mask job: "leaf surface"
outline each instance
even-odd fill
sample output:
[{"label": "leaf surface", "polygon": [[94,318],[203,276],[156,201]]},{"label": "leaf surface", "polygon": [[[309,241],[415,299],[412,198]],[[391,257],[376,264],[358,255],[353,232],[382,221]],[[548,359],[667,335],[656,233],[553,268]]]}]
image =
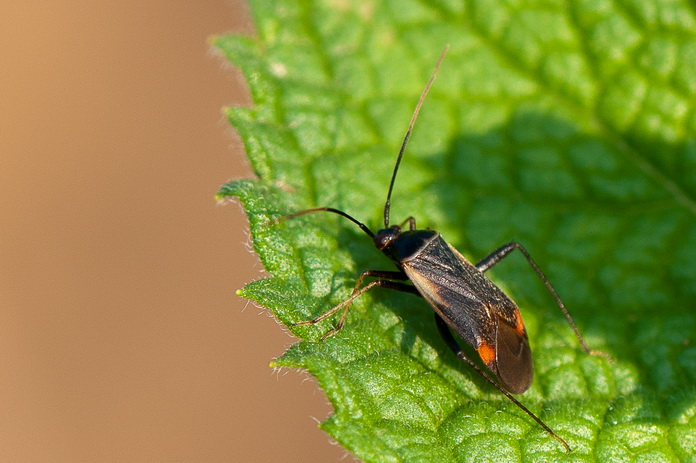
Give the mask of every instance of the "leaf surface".
[{"label": "leaf surface", "polygon": [[245,74],[254,102],[253,108],[227,108],[228,119],[241,136],[257,179],[235,181],[221,187],[219,198],[236,197],[245,205],[254,247],[270,276],[245,287],[239,294],[268,308],[285,324],[313,318],[347,298],[361,270],[394,268],[355,225],[333,214],[313,214],[276,224],[277,217],[310,207],[329,206],[343,210],[375,229],[379,228],[389,177],[415,104],[445,43],[451,48],[424,106],[405,155],[392,200],[392,222],[414,215],[420,227],[436,229],[474,263],[505,242],[518,241],[528,249],[560,293],[591,348],[610,352],[616,363],[585,355],[554,302],[521,255],[507,258],[488,275],[520,304],[530,338],[536,373],[532,388],[518,398],[572,446],[571,455],[529,418],[457,360],[438,337],[430,307],[418,297],[376,289],[355,300],[344,330],[323,342],[318,342],[337,320],[335,316],[315,326],[289,327],[301,341],[272,364],[306,369],[317,378],[336,411],[321,427],[348,450],[365,462],[568,461],[693,461],[696,453],[696,69],[696,16],[692,2],[652,0],[559,2],[522,0],[512,2],[296,0],[252,1],[257,37],[215,37],[214,44]]}]

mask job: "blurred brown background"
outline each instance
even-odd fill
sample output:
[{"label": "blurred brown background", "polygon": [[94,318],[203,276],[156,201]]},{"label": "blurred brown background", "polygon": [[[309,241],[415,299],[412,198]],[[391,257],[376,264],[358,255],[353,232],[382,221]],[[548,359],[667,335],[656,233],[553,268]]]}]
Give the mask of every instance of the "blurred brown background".
[{"label": "blurred brown background", "polygon": [[246,222],[238,205],[217,206],[213,197],[218,186],[231,178],[251,177],[240,142],[221,115],[221,106],[251,104],[241,74],[212,55],[206,41],[209,35],[231,32],[254,34],[247,7],[240,0],[87,2],[83,1],[46,2],[5,0],[0,7],[0,461],[157,461],[318,462],[337,461],[346,454],[315,427],[331,412],[325,398],[302,373],[269,370],[268,363],[294,341],[264,311],[235,297],[234,290],[262,275],[260,263],[247,249]]}]

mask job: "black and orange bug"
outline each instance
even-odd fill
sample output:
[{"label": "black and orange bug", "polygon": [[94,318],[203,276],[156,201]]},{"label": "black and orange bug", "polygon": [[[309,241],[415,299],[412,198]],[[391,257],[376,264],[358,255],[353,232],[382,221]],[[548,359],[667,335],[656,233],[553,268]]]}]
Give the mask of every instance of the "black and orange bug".
[{"label": "black and orange bug", "polygon": [[[346,218],[354,223],[373,240],[376,247],[395,263],[397,271],[367,270],[361,273],[350,297],[323,314],[311,320],[296,322],[291,325],[313,325],[344,309],[337,325],[322,337],[322,341],[342,329],[352,300],[374,287],[382,287],[414,294],[423,297],[435,311],[436,325],[445,342],[452,351],[534,420],[570,452],[570,446],[540,419],[510,394],[521,394],[530,387],[533,377],[532,356],[525,327],[518,306],[483,273],[488,270],[514,250],[520,251],[556,301],[586,353],[607,355],[588,348],[564,304],[544,274],[523,246],[514,242],[504,245],[474,265],[444,240],[437,231],[417,229],[415,219],[411,216],[399,225],[389,225],[391,197],[398,169],[424,99],[432,84],[446,52],[445,47],[428,82],[419,99],[400,149],[392,175],[384,208],[384,227],[374,234],[367,226],[343,211],[328,207],[308,209],[285,216],[279,220],[286,220],[314,212],[331,212]],[[451,332],[453,331],[475,350],[489,371],[495,375],[497,382],[465,354]],[[376,279],[362,287],[363,280],[369,277]],[[402,229],[408,223],[408,230]]]}]

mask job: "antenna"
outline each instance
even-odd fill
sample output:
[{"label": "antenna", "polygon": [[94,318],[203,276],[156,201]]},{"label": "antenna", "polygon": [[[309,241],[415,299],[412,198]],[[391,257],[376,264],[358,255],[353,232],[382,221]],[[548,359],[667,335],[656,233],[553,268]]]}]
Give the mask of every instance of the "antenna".
[{"label": "antenna", "polygon": [[325,211],[337,214],[344,217],[348,219],[359,226],[362,231],[372,238],[374,238],[374,234],[367,226],[360,222],[356,219],[343,211],[334,208],[328,207],[322,207],[318,208],[314,208],[301,211],[281,217],[275,221],[279,222],[291,219],[305,214]]},{"label": "antenna", "polygon": [[384,220],[385,228],[389,228],[389,216],[391,201],[391,196],[397,173],[408,141],[413,130],[414,125],[423,102],[428,92],[434,81],[441,64],[450,46],[446,45],[441,54],[437,62],[432,74],[423,91],[418,102],[413,114],[407,131],[401,146],[395,166],[392,175],[384,209]]}]

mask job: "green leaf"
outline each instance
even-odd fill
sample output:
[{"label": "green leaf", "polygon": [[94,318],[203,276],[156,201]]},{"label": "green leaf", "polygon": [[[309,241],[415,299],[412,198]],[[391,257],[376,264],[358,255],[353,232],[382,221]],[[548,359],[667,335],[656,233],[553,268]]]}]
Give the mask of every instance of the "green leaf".
[{"label": "green leaf", "polygon": [[288,327],[302,340],[272,364],[306,369],[317,378],[336,411],[321,427],[355,456],[368,462],[561,461],[696,461],[696,13],[692,2],[675,0],[462,2],[458,1],[254,0],[252,6],[258,38],[233,36],[214,38],[214,44],[245,74],[254,100],[253,108],[229,108],[226,115],[242,138],[257,179],[231,182],[220,189],[219,198],[239,197],[249,216],[253,245],[271,277],[247,285],[239,294],[269,308],[285,324],[313,318],[346,299],[363,269],[394,269],[355,225],[333,214],[314,214],[275,224],[276,217],[307,208],[327,205],[343,210],[374,228],[379,227],[390,173],[415,104],[445,43],[451,48],[422,110],[395,185],[392,213],[395,223],[412,214],[421,226],[436,229],[474,263],[507,241],[523,242],[556,287],[592,348],[610,352],[616,363],[585,355],[554,302],[521,256],[507,258],[488,273],[521,305],[533,352],[536,373],[533,387],[518,398],[572,446],[571,455],[521,411],[455,358],[438,336],[430,307],[415,296],[376,289],[355,300],[343,331],[319,343],[337,316],[313,326]]}]

